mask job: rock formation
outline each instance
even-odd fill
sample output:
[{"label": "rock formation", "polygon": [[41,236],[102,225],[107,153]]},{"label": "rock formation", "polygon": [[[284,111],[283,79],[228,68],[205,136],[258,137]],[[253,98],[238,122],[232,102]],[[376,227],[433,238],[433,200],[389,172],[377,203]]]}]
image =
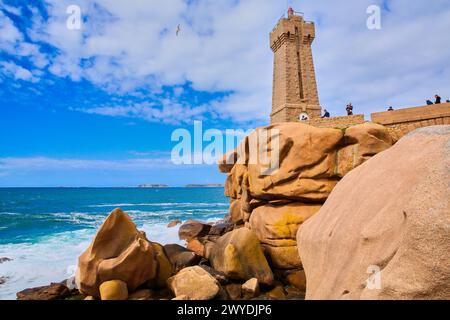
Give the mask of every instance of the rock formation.
[{"label": "rock formation", "polygon": [[321,210],[301,226],[298,232],[299,251],[307,277],[307,299],[450,299],[450,136],[450,126],[436,126],[417,130],[404,137],[392,148],[378,155],[348,174],[336,187]]},{"label": "rock formation", "polygon": [[[244,139],[236,151],[228,153],[219,164],[219,170],[227,174],[225,193],[230,199],[229,219],[237,225],[245,225],[256,234],[262,245],[272,267],[278,275],[290,277],[282,279],[289,284],[295,283],[304,288],[304,276],[297,246],[296,235],[299,226],[319,210],[337,184],[346,174],[378,153],[392,147],[393,141],[385,127],[371,123],[367,123],[350,127],[346,129],[319,128],[299,123],[281,123],[258,129],[251,135]],[[259,140],[261,130],[279,130],[279,169],[265,175],[267,165],[258,161],[251,161],[252,142],[259,141],[255,149],[271,150],[272,139]]]},{"label": "rock formation", "polygon": [[99,287],[104,282],[112,280],[121,280],[127,284],[129,291],[133,291],[141,285],[157,278],[157,259],[154,248],[148,240],[143,232],[138,231],[135,225],[128,216],[121,209],[116,209],[109,216],[100,228],[88,249],[79,257],[79,261],[77,273],[77,284],[81,292],[96,297],[100,297]]}]

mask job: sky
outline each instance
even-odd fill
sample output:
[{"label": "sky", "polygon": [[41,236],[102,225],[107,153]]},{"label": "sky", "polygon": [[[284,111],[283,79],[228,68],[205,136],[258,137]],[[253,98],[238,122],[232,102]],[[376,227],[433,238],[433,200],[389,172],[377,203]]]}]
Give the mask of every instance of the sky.
[{"label": "sky", "polygon": [[[193,183],[223,183],[225,178],[214,165],[176,165],[171,160],[171,151],[177,143],[171,140],[172,132],[181,128],[193,133],[195,121],[202,121],[203,130],[249,129],[268,124],[271,107],[273,55],[269,47],[269,34],[289,4],[316,24],[316,38],[313,49],[321,105],[334,116],[345,114],[345,104],[352,101],[356,113],[364,113],[368,119],[371,112],[384,111],[389,106],[396,108],[419,106],[438,93],[445,99],[450,98],[450,46],[447,41],[450,28],[450,2],[446,0],[352,0],[342,1],[320,0],[163,0],[44,0],[40,1],[0,0],[0,187],[109,186],[135,186],[141,184],[167,184],[177,186]],[[368,30],[366,22],[369,16],[367,9],[371,4],[381,7],[381,30]],[[73,28],[74,5],[80,8],[81,28]]]}]

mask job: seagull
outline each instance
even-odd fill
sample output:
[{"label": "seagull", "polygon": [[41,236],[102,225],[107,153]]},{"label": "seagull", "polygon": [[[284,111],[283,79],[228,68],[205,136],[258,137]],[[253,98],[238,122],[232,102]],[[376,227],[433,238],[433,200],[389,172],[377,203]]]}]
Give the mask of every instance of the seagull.
[{"label": "seagull", "polygon": [[176,34],[176,36],[178,36],[181,30],[181,28],[180,23],[177,27]]}]

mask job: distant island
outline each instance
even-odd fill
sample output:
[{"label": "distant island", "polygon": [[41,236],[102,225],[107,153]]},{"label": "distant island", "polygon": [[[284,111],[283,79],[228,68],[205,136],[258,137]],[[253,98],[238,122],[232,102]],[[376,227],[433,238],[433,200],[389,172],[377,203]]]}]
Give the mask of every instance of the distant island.
[{"label": "distant island", "polygon": [[168,188],[171,186],[164,184],[142,184],[144,185],[139,185],[138,188]]},{"label": "distant island", "polygon": [[209,188],[220,187],[224,187],[224,185],[222,184],[189,184],[184,187],[189,188]]}]

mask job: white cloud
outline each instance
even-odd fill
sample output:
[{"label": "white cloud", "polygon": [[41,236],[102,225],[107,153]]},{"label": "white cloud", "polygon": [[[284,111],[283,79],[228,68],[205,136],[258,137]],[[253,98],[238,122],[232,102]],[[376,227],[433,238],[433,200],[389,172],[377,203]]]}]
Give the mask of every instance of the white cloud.
[{"label": "white cloud", "polygon": [[106,170],[133,170],[159,168],[177,167],[170,162],[170,158],[146,158],[117,160],[98,160],[76,159],[64,159],[41,157],[32,157],[30,158],[0,158],[0,172],[4,172],[22,170],[28,171],[45,170],[62,170],[62,171],[75,169],[80,170],[89,170],[93,169]]},{"label": "white cloud", "polygon": [[[156,92],[163,86],[179,86],[189,82],[195,90],[214,92],[231,92],[226,98],[212,102],[207,106],[197,106],[184,102],[181,93],[175,93],[171,101],[161,108],[146,104],[127,106],[109,106],[79,110],[92,113],[133,118],[143,118],[150,121],[181,122],[189,117],[199,117],[211,114],[240,121],[267,121],[270,112],[272,83],[272,54],[269,48],[268,35],[285,9],[285,1],[243,0],[239,1],[219,0],[186,1],[180,0],[157,1],[153,0],[78,0],[85,20],[80,31],[66,29],[66,6],[73,4],[73,0],[45,0],[50,18],[45,21],[34,8],[33,25],[27,32],[33,40],[46,42],[57,48],[59,55],[51,61],[49,69],[54,75],[75,80],[85,79],[113,93]],[[385,109],[389,104],[397,107],[419,105],[438,91],[444,97],[449,96],[447,85],[450,79],[450,46],[446,45],[450,23],[450,3],[446,0],[425,1],[351,0],[343,2],[304,0],[291,2],[295,9],[305,12],[307,20],[316,21],[317,37],[313,48],[321,102],[333,115],[342,114],[346,103],[352,100],[357,112],[368,113]],[[382,30],[370,31],[366,28],[367,8],[371,4],[387,5],[390,11],[382,10]],[[2,26],[8,43],[22,42],[20,33],[6,20]],[[38,48],[24,46],[21,53],[35,58],[35,66],[46,65],[47,56],[38,57]],[[180,35],[175,34],[178,24],[182,25]],[[89,64],[82,64],[88,58]]]},{"label": "white cloud", "polygon": [[4,74],[11,76],[16,80],[22,80],[27,81],[36,82],[40,79],[39,78],[33,75],[29,70],[22,67],[13,63],[7,62],[0,62],[0,71]]},{"label": "white cloud", "polygon": [[172,124],[191,123],[193,119],[199,120],[203,120],[207,114],[214,114],[207,105],[191,106],[187,104],[183,104],[173,100],[167,99],[161,99],[160,101],[162,107],[157,106],[153,103],[139,103],[127,106],[109,106],[89,108],[70,108],[73,111],[83,112],[89,114],[93,114],[114,117],[121,117],[141,119],[151,122],[162,122],[168,124]]}]

